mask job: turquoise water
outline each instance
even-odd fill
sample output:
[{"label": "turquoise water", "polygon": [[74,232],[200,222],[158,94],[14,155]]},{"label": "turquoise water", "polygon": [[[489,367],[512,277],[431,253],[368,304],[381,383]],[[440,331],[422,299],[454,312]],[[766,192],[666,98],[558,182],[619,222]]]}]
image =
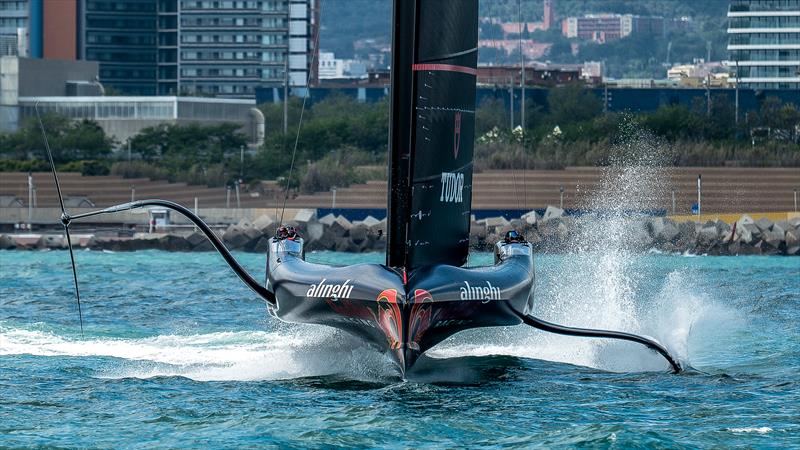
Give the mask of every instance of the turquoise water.
[{"label": "turquoise water", "polygon": [[[645,333],[658,339],[696,370],[680,375],[668,375],[664,361],[634,344],[554,336],[520,327],[471,331],[455,336],[434,349],[407,381],[400,380],[389,359],[326,327],[283,324],[267,316],[264,304],[242,286],[217,255],[143,251],[132,253],[77,252],[86,336],[80,337],[67,252],[0,252],[0,446],[125,447],[406,447],[671,447],[752,447],[777,448],[800,447],[800,258],[762,257],[689,257],[660,255],[586,254],[537,256],[537,315],[568,325],[601,327]],[[308,259],[333,263],[380,262],[384,256],[311,253]],[[239,254],[246,267],[263,279],[263,255]],[[489,263],[489,255],[477,255],[472,263]]]}]

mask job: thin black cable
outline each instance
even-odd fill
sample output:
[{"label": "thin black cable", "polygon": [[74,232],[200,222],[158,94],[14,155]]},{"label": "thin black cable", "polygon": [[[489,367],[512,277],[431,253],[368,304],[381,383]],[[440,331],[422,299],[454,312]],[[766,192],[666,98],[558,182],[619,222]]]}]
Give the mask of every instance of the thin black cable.
[{"label": "thin black cable", "polygon": [[34,105],[35,112],[42,134],[44,143],[50,164],[62,214],[60,219],[64,229],[70,256],[75,291],[80,324],[81,337],[84,338],[82,311],[80,299],[80,294],[75,260],[69,231],[69,227],[71,220],[65,209],[62,195],[56,169],[44,126],[38,109],[39,101],[37,100]]},{"label": "thin black cable", "polygon": [[[319,39],[321,32],[321,28],[318,20],[316,36],[314,38],[315,43],[310,66],[309,69],[306,82],[306,91],[302,103],[301,111],[298,123],[294,146],[291,160],[289,173],[287,177],[282,209],[280,216],[279,225],[283,225],[283,219],[288,198],[289,192],[289,186],[295,163],[296,155],[303,118],[307,99],[310,95],[310,82],[314,65],[319,48]],[[319,2],[318,13],[321,19],[321,2]]]}]

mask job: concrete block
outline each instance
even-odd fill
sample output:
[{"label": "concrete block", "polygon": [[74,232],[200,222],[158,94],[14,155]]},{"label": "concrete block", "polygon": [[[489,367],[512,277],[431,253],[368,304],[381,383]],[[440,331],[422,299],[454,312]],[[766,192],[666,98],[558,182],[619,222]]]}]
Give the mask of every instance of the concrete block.
[{"label": "concrete block", "polygon": [[352,222],[350,222],[347,218],[342,215],[340,215],[336,217],[335,221],[341,225],[346,229],[350,229],[352,226]]},{"label": "concrete block", "polygon": [[655,244],[655,240],[648,230],[648,226],[641,226],[641,223],[633,223],[629,229],[623,234],[629,238],[628,244],[637,249],[649,249]]},{"label": "concrete block", "polygon": [[531,210],[521,216],[521,219],[530,225],[535,225],[539,220],[540,219],[538,215],[535,210]]},{"label": "concrete block", "polygon": [[524,228],[525,229],[527,224],[521,219],[512,219],[509,224],[509,226],[513,229],[522,232]]},{"label": "concrete block", "polygon": [[785,234],[778,231],[773,230],[769,230],[762,233],[762,239],[764,243],[768,244],[771,248],[775,249],[779,248],[784,241]]},{"label": "concrete block", "polygon": [[16,248],[16,243],[13,238],[7,235],[0,235],[0,250],[10,250]]},{"label": "concrete block", "polygon": [[772,231],[775,232],[782,234],[780,235],[785,235],[786,231],[790,229],[791,229],[787,221],[778,221],[780,222],[776,222],[773,224]]},{"label": "concrete block", "polygon": [[334,242],[335,242],[333,249],[334,251],[343,252],[347,252],[351,245],[349,238],[343,237],[337,237]]},{"label": "concrete block", "polygon": [[753,244],[761,238],[762,233],[760,229],[754,224],[749,224],[745,223],[738,228],[740,228],[747,231],[751,234],[752,238],[750,243]]},{"label": "concrete block", "polygon": [[786,248],[786,255],[800,255],[800,232],[795,230],[791,230],[786,232],[785,238]]},{"label": "concrete block", "polygon": [[168,234],[163,236],[158,239],[158,248],[168,251],[188,251],[192,249],[192,247],[186,239],[180,236],[175,235],[171,234]]},{"label": "concrete block", "polygon": [[305,236],[307,242],[318,240],[323,236],[325,230],[325,226],[318,222],[311,222],[307,224],[307,228]]},{"label": "concrete block", "polygon": [[656,239],[662,242],[672,242],[676,241],[680,234],[680,230],[674,222],[670,221],[666,221],[663,225],[662,229],[656,237]]},{"label": "concrete block", "polygon": [[731,226],[726,223],[726,222],[720,220],[716,220],[718,221],[715,221],[714,226],[717,228],[718,234],[722,235],[727,233],[731,230]]},{"label": "concrete block", "polygon": [[756,228],[757,226],[762,233],[771,230],[773,223],[772,221],[766,218],[761,218],[755,221]]},{"label": "concrete block", "polygon": [[755,241],[751,229],[754,225],[750,224],[750,226],[740,225],[737,223],[736,231],[734,235],[734,240],[742,244],[751,244]]},{"label": "concrete block", "polygon": [[64,236],[58,235],[42,235],[39,239],[36,244],[36,248],[45,249],[62,249],[67,248],[66,240],[65,240]]},{"label": "concrete block", "polygon": [[259,229],[253,227],[249,227],[249,228],[244,229],[244,233],[248,238],[250,240],[256,240],[264,235],[263,234]]},{"label": "concrete block", "polygon": [[206,236],[202,233],[198,231],[193,233],[186,237],[187,242],[193,247],[197,247],[208,240]]},{"label": "concrete block", "polygon": [[331,226],[336,219],[336,216],[332,214],[329,213],[318,220],[318,222],[324,224],[322,225]]},{"label": "concrete block", "polygon": [[258,217],[253,223],[253,227],[263,231],[261,232],[266,234],[269,229],[275,222],[274,218],[267,214],[265,214]]},{"label": "concrete block", "polygon": [[360,222],[360,223],[364,225],[368,228],[371,228],[376,225],[382,222],[369,214],[365,219]]},{"label": "concrete block", "polygon": [[663,217],[650,217],[647,221],[645,226],[651,237],[658,238],[662,232],[665,226]]},{"label": "concrete block", "polygon": [[271,238],[266,236],[262,236],[256,243],[253,247],[253,252],[260,253],[266,253],[269,249],[270,242]]},{"label": "concrete block", "polygon": [[222,237],[223,241],[231,247],[237,249],[242,248],[248,243],[250,239],[245,233],[244,229],[237,225],[230,225],[224,233]]},{"label": "concrete block", "polygon": [[470,234],[478,239],[485,239],[488,231],[485,221],[472,221],[470,225]]},{"label": "concrete block", "polygon": [[385,233],[387,229],[387,223],[386,219],[383,219],[370,226],[369,225],[370,232],[377,235],[380,231],[381,232]]},{"label": "concrete block", "polygon": [[526,241],[534,245],[539,243],[543,240],[542,239],[541,235],[535,230],[531,229],[532,230],[528,230],[525,234]]},{"label": "concrete block", "polygon": [[338,216],[328,228],[336,237],[340,237],[345,236],[352,226],[352,225],[347,219],[342,216]]},{"label": "concrete block", "polygon": [[316,209],[301,209],[295,214],[294,221],[301,223],[307,223],[311,221],[316,219]]},{"label": "concrete block", "polygon": [[548,206],[545,211],[541,219],[541,221],[545,222],[552,219],[564,217],[564,210],[560,208],[552,206]]},{"label": "concrete block", "polygon": [[701,228],[698,234],[697,238],[698,242],[705,244],[711,244],[716,242],[719,235],[716,226],[706,226]]},{"label": "concrete block", "polygon": [[359,246],[364,243],[367,239],[368,233],[368,228],[362,224],[358,224],[352,226],[349,231],[350,240],[355,244]]},{"label": "concrete block", "polygon": [[483,219],[483,221],[488,229],[492,228],[505,226],[509,224],[508,220],[501,216],[499,217],[494,217]]},{"label": "concrete block", "polygon": [[694,222],[682,222],[677,225],[680,231],[680,241],[693,241],[696,235],[697,231]]},{"label": "concrete block", "polygon": [[755,221],[749,215],[745,214],[740,217],[738,221],[737,220],[738,225],[751,224],[755,224]]},{"label": "concrete block", "polygon": [[192,248],[192,251],[197,252],[203,252],[216,251],[213,245],[210,241],[206,239],[206,240],[201,242]]}]

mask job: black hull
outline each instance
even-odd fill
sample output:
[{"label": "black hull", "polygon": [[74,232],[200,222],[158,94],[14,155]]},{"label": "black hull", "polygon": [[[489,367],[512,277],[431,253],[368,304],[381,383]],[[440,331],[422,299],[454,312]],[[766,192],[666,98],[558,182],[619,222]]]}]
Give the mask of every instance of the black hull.
[{"label": "black hull", "polygon": [[521,315],[529,310],[533,280],[531,252],[528,244],[502,244],[498,246],[498,263],[491,267],[467,269],[442,265],[422,268],[406,275],[378,264],[367,264],[342,267],[335,267],[308,263],[302,259],[302,241],[276,240],[271,247],[268,262],[268,288],[275,293],[276,305],[268,305],[271,315],[288,322],[319,324],[335,327],[354,335],[391,356],[403,374],[412,367],[420,355],[451,335],[471,328],[522,324]]}]

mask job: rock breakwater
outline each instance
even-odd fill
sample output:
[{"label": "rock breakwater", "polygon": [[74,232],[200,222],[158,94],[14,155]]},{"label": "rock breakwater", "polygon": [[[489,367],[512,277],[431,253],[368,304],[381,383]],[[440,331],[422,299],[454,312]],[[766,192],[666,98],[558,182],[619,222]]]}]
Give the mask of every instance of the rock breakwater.
[{"label": "rock breakwater", "polygon": [[[800,216],[787,220],[773,221],[763,218],[755,220],[744,214],[733,225],[719,220],[704,222],[678,222],[662,217],[640,217],[566,216],[560,208],[548,207],[542,216],[532,211],[517,219],[508,220],[500,216],[472,221],[470,239],[471,248],[480,251],[488,251],[512,229],[520,231],[538,252],[564,253],[580,245],[581,230],[591,223],[592,230],[604,230],[596,221],[624,221],[623,226],[608,226],[609,230],[626,230],[608,238],[623,240],[624,248],[634,251],[659,251],[667,253],[682,253],[716,255],[800,255]],[[300,214],[286,224],[294,226],[305,239],[307,252],[325,250],[347,252],[383,251],[386,244],[386,221],[368,217],[364,220],[351,222],[342,216],[328,215],[318,218],[312,214]],[[95,234],[83,236],[76,240],[76,247],[96,250],[127,251],[154,249],[170,251],[213,251],[213,247],[202,233],[188,231],[163,233],[137,233],[132,236],[123,236]],[[252,222],[243,221],[216,232],[230,250],[264,253],[279,224],[272,217],[265,215]],[[0,235],[0,249],[63,249],[67,246],[61,234],[19,235]]]}]

